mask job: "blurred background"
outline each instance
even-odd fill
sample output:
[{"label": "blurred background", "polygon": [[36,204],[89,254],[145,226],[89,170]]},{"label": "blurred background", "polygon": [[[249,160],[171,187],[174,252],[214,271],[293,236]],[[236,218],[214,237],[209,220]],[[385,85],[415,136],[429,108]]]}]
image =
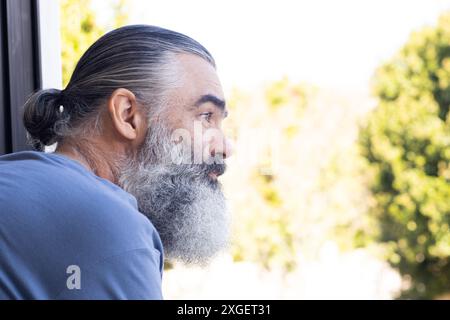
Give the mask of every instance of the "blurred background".
[{"label": "blurred background", "polygon": [[229,170],[222,180],[233,218],[233,238],[230,250],[219,256],[206,268],[168,264],[163,279],[164,298],[169,299],[381,299],[409,298],[450,299],[450,1],[438,0],[359,1],[355,0],[278,1],[134,0],[60,0],[60,20],[63,85],[67,83],[76,63],[86,49],[105,32],[122,25],[141,23],[156,25],[184,33],[201,42],[215,57],[231,114],[224,124],[235,145],[235,154],[229,161]]}]

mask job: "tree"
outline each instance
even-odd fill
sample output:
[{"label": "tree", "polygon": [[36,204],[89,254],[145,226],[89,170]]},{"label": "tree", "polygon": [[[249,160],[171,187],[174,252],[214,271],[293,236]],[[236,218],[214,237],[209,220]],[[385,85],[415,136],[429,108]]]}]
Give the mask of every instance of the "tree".
[{"label": "tree", "polygon": [[370,188],[375,201],[370,213],[379,223],[378,239],[387,247],[390,264],[397,268],[409,285],[401,293],[401,298],[434,298],[450,291],[450,130],[449,106],[450,102],[450,14],[445,14],[440,18],[436,27],[430,27],[414,33],[398,54],[378,69],[375,75],[373,89],[379,101],[377,108],[371,113],[360,134],[360,143],[363,156],[366,158],[372,177]]},{"label": "tree", "polygon": [[[109,29],[119,27],[125,25],[128,21],[129,4],[127,0],[109,0],[108,4],[112,11],[112,23],[106,24],[99,23],[96,11],[92,7],[92,0],[63,0],[60,2],[61,22],[62,54],[63,82],[64,88],[68,83],[72,73],[75,68],[76,64],[83,54],[89,47],[96,40]],[[108,13],[102,12],[106,15]]]}]

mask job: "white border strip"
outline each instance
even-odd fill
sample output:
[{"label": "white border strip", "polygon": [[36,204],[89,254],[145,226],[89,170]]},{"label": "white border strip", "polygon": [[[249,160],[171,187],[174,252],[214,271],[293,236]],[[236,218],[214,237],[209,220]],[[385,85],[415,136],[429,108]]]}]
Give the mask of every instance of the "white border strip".
[{"label": "white border strip", "polygon": [[40,39],[41,74],[42,89],[52,88],[62,89],[62,72],[61,49],[60,26],[60,18],[59,1],[51,0],[38,0]]}]

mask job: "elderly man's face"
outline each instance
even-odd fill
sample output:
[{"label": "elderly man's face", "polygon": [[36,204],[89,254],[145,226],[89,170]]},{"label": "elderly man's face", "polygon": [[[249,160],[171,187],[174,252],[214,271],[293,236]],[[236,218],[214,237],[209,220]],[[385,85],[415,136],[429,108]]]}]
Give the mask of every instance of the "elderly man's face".
[{"label": "elderly man's face", "polygon": [[192,157],[191,161],[198,164],[203,162],[207,162],[215,158],[216,162],[227,158],[231,153],[229,142],[225,137],[222,130],[222,122],[228,113],[221,85],[215,70],[211,65],[201,58],[193,55],[184,54],[178,56],[179,66],[178,71],[179,79],[179,84],[176,88],[172,90],[167,99],[168,108],[163,117],[167,124],[172,130],[172,140],[177,141],[184,140],[184,147],[188,149],[186,152],[192,151]]},{"label": "elderly man's face", "polygon": [[166,256],[187,263],[205,263],[217,252],[228,244],[229,221],[224,198],[217,177],[224,173],[225,169],[224,159],[230,155],[230,148],[222,130],[222,122],[227,114],[222,89],[215,70],[208,62],[194,55],[183,54],[178,56],[177,85],[169,92],[164,103],[163,111],[150,121],[150,128],[136,159],[125,168],[120,178],[121,186],[137,198],[140,211],[150,219],[160,234],[165,250]]}]

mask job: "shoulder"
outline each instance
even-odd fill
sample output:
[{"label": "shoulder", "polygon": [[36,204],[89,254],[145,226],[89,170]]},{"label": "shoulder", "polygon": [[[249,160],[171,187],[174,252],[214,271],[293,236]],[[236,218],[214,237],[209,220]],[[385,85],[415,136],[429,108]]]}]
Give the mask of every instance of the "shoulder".
[{"label": "shoulder", "polygon": [[110,182],[96,176],[74,161],[55,155],[44,154],[40,152],[22,152],[0,157],[0,221],[4,226],[9,225],[9,229],[3,229],[13,238],[23,237],[24,233],[39,246],[40,243],[48,245],[51,241],[51,250],[65,250],[67,254],[88,259],[111,256],[118,252],[146,248],[162,256],[163,249],[158,233],[148,218],[138,211],[136,200],[133,196]]},{"label": "shoulder", "polygon": [[[138,211],[136,200],[133,196],[117,186],[90,173],[80,165],[58,157],[32,152],[27,152],[0,157],[0,237],[9,241],[0,243],[0,263],[10,265],[12,270],[21,270],[37,281],[29,283],[42,283],[42,290],[53,293],[66,289],[65,282],[68,266],[79,266],[83,273],[85,290],[82,297],[159,297],[158,287],[163,267],[163,247],[158,233],[148,218]],[[71,291],[63,293],[61,297],[72,298]],[[19,260],[10,257],[20,257]]]}]

